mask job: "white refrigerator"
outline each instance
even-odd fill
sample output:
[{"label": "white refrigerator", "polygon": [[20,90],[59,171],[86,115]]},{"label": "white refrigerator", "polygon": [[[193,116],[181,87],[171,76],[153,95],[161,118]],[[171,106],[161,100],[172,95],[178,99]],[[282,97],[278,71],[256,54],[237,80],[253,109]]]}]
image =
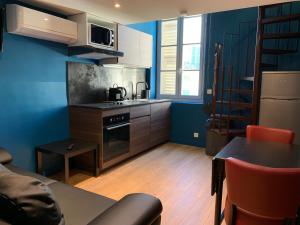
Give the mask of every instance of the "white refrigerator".
[{"label": "white refrigerator", "polygon": [[277,128],[288,129],[292,130],[296,133],[295,140],[295,144],[300,144],[300,71],[290,72],[281,71],[269,72],[262,72],[262,79],[261,94],[260,105],[259,124],[265,126]]}]

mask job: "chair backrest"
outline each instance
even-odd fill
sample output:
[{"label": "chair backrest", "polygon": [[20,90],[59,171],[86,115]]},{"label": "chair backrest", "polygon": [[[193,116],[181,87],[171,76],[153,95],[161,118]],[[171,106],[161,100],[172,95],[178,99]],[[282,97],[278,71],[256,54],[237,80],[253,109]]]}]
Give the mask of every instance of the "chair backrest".
[{"label": "chair backrest", "polygon": [[247,139],[252,139],[262,141],[267,141],[278,142],[288,144],[292,144],[294,140],[295,134],[293,131],[289,130],[273,128],[263,127],[264,126],[249,125],[248,127],[247,125],[247,129],[246,133]]},{"label": "chair backrest", "polygon": [[228,158],[225,162],[226,175],[228,196],[228,200],[239,209],[254,216],[272,218],[277,219],[296,218],[298,208],[300,205],[300,168],[271,168],[252,164],[233,158]]}]

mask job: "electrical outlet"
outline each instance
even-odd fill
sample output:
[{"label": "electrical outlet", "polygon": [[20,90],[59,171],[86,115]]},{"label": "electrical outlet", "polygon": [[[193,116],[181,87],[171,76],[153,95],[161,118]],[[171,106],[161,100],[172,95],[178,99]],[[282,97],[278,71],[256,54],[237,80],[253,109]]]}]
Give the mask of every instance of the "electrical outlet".
[{"label": "electrical outlet", "polygon": [[194,138],[199,138],[199,133],[195,132],[194,134]]},{"label": "electrical outlet", "polygon": [[212,89],[207,89],[207,95],[212,95]]}]

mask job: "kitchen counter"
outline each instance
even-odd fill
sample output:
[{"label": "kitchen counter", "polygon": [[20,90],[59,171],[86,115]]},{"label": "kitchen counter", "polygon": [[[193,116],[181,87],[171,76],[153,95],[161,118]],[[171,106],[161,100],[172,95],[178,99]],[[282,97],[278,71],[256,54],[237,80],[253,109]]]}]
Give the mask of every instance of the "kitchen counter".
[{"label": "kitchen counter", "polygon": [[85,104],[77,104],[71,105],[69,106],[75,107],[94,108],[104,110],[108,110],[120,108],[136,106],[142,105],[146,105],[150,104],[166,102],[170,102],[172,100],[164,99],[140,99],[136,100],[127,100],[119,102],[105,102],[101,103]]}]

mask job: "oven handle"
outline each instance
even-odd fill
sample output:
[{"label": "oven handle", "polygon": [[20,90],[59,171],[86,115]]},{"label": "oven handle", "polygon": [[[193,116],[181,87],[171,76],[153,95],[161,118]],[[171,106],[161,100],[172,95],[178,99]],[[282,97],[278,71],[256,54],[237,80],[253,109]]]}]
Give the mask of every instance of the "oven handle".
[{"label": "oven handle", "polygon": [[123,124],[122,124],[114,126],[104,127],[108,130],[112,130],[127,126],[128,126],[132,123],[125,123]]}]

